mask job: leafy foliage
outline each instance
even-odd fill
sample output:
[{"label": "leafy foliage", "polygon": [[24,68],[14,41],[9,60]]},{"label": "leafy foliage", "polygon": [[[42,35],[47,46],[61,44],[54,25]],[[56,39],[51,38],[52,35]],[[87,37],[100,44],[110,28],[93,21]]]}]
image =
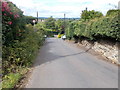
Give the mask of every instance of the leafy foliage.
[{"label": "leafy foliage", "polygon": [[[39,48],[40,45],[42,45],[44,39],[43,36],[42,31],[39,30],[36,32],[33,31],[33,27],[29,25],[27,27],[28,31],[29,30],[28,34],[27,34],[25,39],[20,42],[21,41],[16,40],[13,45],[8,47],[4,46],[3,49],[3,66],[4,74],[6,74],[12,72],[16,72],[16,67],[19,66],[28,66],[32,64],[32,60],[33,60],[37,52],[36,52]],[[10,67],[12,68],[9,68]]]},{"label": "leafy foliage", "polygon": [[28,68],[24,68],[26,67],[22,68],[19,68],[19,71],[16,73],[9,73],[9,74],[4,76],[3,79],[2,85],[2,89],[6,89],[11,88],[9,89],[14,88],[15,88],[15,85],[18,84],[18,83],[24,74],[26,74],[28,70]]},{"label": "leafy foliage", "polygon": [[3,78],[4,80],[2,84],[2,88],[4,89],[9,88],[14,88],[14,85],[18,83],[18,82],[21,77],[21,75],[19,73],[15,74],[14,73],[10,73],[10,74],[6,76]]},{"label": "leafy foliage", "polygon": [[75,27],[75,23],[77,22],[73,22],[69,23],[69,24],[67,28],[66,27],[66,32],[67,38],[71,39],[72,38],[73,38]]},{"label": "leafy foliage", "polygon": [[[84,37],[89,39],[90,40],[97,40],[99,38],[103,39],[107,38],[112,39],[116,41],[120,41],[120,32],[119,25],[118,16],[117,14],[113,14],[109,16],[106,16],[98,18],[91,19],[90,21],[86,21],[86,22],[82,20],[78,21],[71,22],[69,25],[68,29],[66,29],[66,34],[68,38],[71,37],[76,36],[80,38]],[[82,15],[84,15],[83,13]]]},{"label": "leafy foliage", "polygon": [[54,31],[55,27],[55,19],[52,17],[51,17],[45,20],[45,28],[49,29],[53,29]]},{"label": "leafy foliage", "polygon": [[2,9],[2,32],[3,36],[2,34],[3,45],[6,45],[7,46],[13,43],[14,40],[20,40],[24,38],[25,28],[25,23],[26,25],[25,20],[25,19],[23,15],[23,12],[19,9],[11,2],[2,2],[0,1],[2,4],[1,3],[2,7],[1,5]]},{"label": "leafy foliage", "polygon": [[60,20],[58,20],[55,22],[56,30],[59,32],[63,30],[64,25],[64,21],[59,19]]},{"label": "leafy foliage", "polygon": [[25,16],[26,22],[27,24],[31,24],[34,25],[33,20],[36,20],[36,18],[31,16]]},{"label": "leafy foliage", "polygon": [[100,12],[92,10],[93,11],[90,11],[84,10],[81,15],[81,19],[86,20],[84,21],[88,20],[101,17],[102,16],[104,15]]},{"label": "leafy foliage", "polygon": [[107,16],[114,15],[117,15],[120,11],[120,10],[110,9],[112,10],[107,11],[106,17]]},{"label": "leafy foliage", "polygon": [[22,11],[18,8],[11,2],[3,2],[0,0],[1,5],[0,7],[2,7],[2,63],[3,85],[4,88],[10,88],[14,87],[14,86],[18,81],[23,74],[18,74],[22,71],[19,71],[19,68],[24,68],[28,67],[32,64],[34,59],[37,54],[37,52],[40,47],[43,43],[44,41],[44,37],[43,37],[45,33],[42,27],[40,26],[39,28],[37,25],[33,27],[31,24],[27,24],[29,21],[26,20],[31,18],[30,17],[24,16]]}]

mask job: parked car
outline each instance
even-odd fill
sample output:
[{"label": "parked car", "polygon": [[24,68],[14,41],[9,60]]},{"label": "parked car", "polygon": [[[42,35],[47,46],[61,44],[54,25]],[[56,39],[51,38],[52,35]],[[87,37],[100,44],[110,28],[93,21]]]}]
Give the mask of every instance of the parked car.
[{"label": "parked car", "polygon": [[64,36],[60,37],[64,40],[66,39],[66,35],[62,35]]},{"label": "parked car", "polygon": [[44,38],[47,38],[47,35],[44,35]]},{"label": "parked car", "polygon": [[64,35],[62,34],[58,34],[57,37],[60,38]]}]

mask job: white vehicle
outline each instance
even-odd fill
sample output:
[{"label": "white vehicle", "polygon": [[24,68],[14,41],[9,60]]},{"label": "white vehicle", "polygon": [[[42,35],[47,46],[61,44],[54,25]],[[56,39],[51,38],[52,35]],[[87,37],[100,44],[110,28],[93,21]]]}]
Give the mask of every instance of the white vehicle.
[{"label": "white vehicle", "polygon": [[47,38],[47,35],[44,35],[44,38]]},{"label": "white vehicle", "polygon": [[60,37],[64,40],[66,39],[66,35],[62,35],[64,36]]}]

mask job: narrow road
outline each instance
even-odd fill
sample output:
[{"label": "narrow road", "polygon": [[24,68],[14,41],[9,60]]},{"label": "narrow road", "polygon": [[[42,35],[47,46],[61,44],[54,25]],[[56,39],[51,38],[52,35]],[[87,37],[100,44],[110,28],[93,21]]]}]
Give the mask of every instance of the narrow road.
[{"label": "narrow road", "polygon": [[83,50],[79,48],[75,47],[71,44],[64,41],[60,39],[52,38],[48,38],[46,41],[45,45],[41,48],[35,63],[34,65],[34,69],[27,85],[26,84],[26,88],[118,88],[118,67],[114,65],[99,59],[95,56],[94,56]]}]

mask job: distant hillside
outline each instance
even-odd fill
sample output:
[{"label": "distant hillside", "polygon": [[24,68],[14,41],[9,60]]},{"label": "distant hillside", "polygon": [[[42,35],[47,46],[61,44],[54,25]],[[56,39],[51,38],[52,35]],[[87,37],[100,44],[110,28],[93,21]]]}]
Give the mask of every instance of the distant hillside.
[{"label": "distant hillside", "polygon": [[[67,18],[64,19],[70,20],[79,20],[81,18]],[[50,17],[39,17],[39,19],[48,19]],[[65,18],[55,18],[56,19],[63,19]]]}]

